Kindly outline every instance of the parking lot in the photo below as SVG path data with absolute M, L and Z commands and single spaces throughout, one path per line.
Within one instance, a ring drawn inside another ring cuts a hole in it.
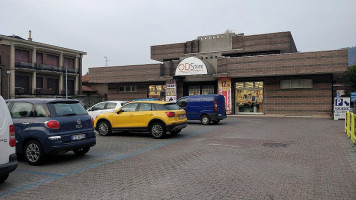
M 44 166 L 30 166 L 21 158 L 18 167 L 4 184 L 0 185 L 0 199 L 356 199 L 356 147 L 352 144 L 343 131 L 344 121 L 335 121 L 328 119 L 298 118 L 240 117 L 230 117 L 217 125 L 203 126 L 196 122 L 191 123 L 177 136 L 169 136 L 165 139 L 155 140 L 148 134 L 119 132 L 109 137 L 97 136 L 97 145 L 91 149 L 87 155 L 80 157 L 71 152 L 50 157 Z

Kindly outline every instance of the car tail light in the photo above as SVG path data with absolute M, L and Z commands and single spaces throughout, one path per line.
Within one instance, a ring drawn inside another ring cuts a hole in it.
M 175 117 L 175 113 L 173 112 L 166 112 L 166 115 L 169 117 Z
M 94 128 L 94 120 L 95 119 L 91 118 L 92 125 Z
M 9 142 L 9 145 L 12 147 L 16 146 L 15 130 L 14 125 L 10 125 L 9 128 L 9 140 L 10 138 Z
M 59 129 L 60 127 L 60 123 L 59 122 L 55 120 L 53 120 L 45 122 L 45 124 L 48 128 L 53 129 Z
M 214 100 L 214 110 L 217 112 L 218 111 L 217 100 Z

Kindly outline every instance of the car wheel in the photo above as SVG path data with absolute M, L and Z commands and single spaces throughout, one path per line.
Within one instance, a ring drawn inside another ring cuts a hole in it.
M 221 121 L 219 120 L 213 120 L 212 122 L 213 124 L 217 124 Z
M 73 151 L 76 155 L 80 155 L 81 156 L 86 154 L 90 149 L 90 147 L 83 147 L 85 148 L 77 149 L 73 150 Z
M 162 123 L 156 122 L 152 124 L 150 128 L 151 135 L 156 139 L 159 139 L 164 137 L 166 133 L 165 127 Z
M 45 156 L 41 144 L 37 141 L 33 140 L 26 143 L 25 150 L 25 157 L 27 161 L 30 165 L 36 165 L 34 166 L 40 165 L 43 163 Z
M 106 121 L 101 121 L 98 125 L 98 131 L 101 136 L 107 136 L 111 134 L 111 129 L 110 124 Z
M 179 130 L 170 131 L 170 132 L 172 135 L 176 135 L 180 133 L 182 129 L 177 129 Z
M 210 124 L 210 120 L 211 121 L 208 115 L 204 115 L 202 116 L 201 117 L 201 123 L 204 125 L 206 125 Z
M 9 174 L 5 174 L 5 175 L 0 176 L 0 183 L 2 183 L 8 178 Z

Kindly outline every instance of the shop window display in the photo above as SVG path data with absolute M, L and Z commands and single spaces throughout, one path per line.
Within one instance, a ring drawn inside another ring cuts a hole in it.
M 263 113 L 263 82 L 237 82 L 236 85 L 236 113 Z
M 164 85 L 150 85 L 149 88 L 148 98 L 157 98 L 161 100 L 165 100 L 166 94 L 166 86 Z

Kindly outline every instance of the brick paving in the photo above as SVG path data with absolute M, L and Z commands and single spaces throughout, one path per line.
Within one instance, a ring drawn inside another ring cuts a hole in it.
M 301 118 L 236 117 L 225 120 L 217 126 L 204 126 L 197 124 L 191 124 L 177 137 L 170 137 L 162 141 L 159 146 L 132 154 L 123 159 L 116 160 L 78 171 L 45 183 L 4 196 L 0 199 L 304 199 L 356 199 L 356 147 L 352 144 L 343 131 L 344 122 L 327 119 Z M 157 145 L 156 141 L 148 137 L 144 138 L 140 136 L 136 139 L 148 142 L 148 145 Z M 277 143 L 286 145 L 286 147 L 263 147 L 263 143 Z M 120 136 L 111 136 L 110 140 L 118 140 L 127 138 Z M 101 151 L 103 147 L 97 146 L 93 153 Z M 112 144 L 110 144 L 110 154 L 114 153 Z M 127 146 L 132 140 L 128 140 L 124 142 Z M 193 135 L 200 130 L 201 134 Z M 104 140 L 98 135 L 98 140 Z

